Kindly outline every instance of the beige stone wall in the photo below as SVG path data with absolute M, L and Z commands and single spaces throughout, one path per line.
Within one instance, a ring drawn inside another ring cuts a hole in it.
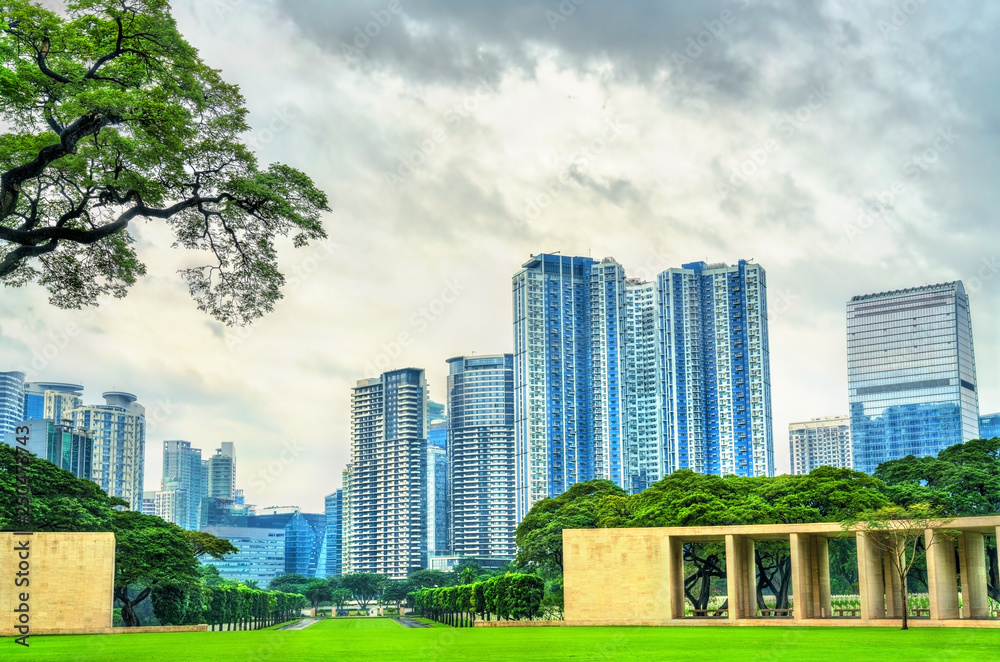
M 30 635 L 57 631 L 64 632 L 110 628 L 112 623 L 115 541 L 113 533 L 35 533 L 31 535 L 18 535 L 3 531 L 0 535 L 0 626 L 0 636 L 21 636 L 14 627 L 18 624 L 18 614 L 12 611 L 20 605 L 20 593 L 28 593 Z M 20 560 L 18 547 L 24 541 L 28 541 L 29 586 L 15 587 Z
M 669 618 L 668 561 L 669 553 L 665 529 L 614 529 L 572 530 L 566 529 L 564 533 L 564 609 L 566 621 L 581 623 L 597 621 L 611 621 L 621 624 L 652 620 L 662 622 Z

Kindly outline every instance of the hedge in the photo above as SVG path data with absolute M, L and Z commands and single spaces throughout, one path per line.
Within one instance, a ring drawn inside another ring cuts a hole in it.
M 541 604 L 544 593 L 544 581 L 534 574 L 509 573 L 492 577 L 485 581 L 456 586 L 437 588 L 425 588 L 410 594 L 415 610 L 424 617 L 458 627 L 471 626 L 477 615 L 486 621 L 494 617 L 498 620 L 530 620 L 542 614 Z

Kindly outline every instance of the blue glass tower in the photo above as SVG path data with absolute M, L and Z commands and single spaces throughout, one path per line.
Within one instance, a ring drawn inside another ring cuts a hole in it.
M 7 432 L 13 431 L 17 424 L 26 419 L 23 413 L 24 387 L 24 373 L 15 371 L 9 372 L 0 372 L 0 436 Z
M 339 489 L 325 498 L 326 532 L 326 565 L 323 573 L 324 577 L 338 576 L 343 574 L 342 552 L 343 526 L 344 513 L 343 508 L 344 489 Z
M 919 456 L 935 455 L 945 447 L 979 437 L 978 400 L 971 320 L 968 298 L 961 281 L 853 297 L 847 306 L 848 374 L 851 429 L 855 469 L 871 474 L 883 462 L 912 454 Z

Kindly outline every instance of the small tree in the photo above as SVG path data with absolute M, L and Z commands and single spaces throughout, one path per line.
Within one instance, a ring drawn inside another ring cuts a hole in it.
M 387 581 L 385 576 L 373 573 L 362 572 L 343 575 L 341 579 L 341 585 L 351 591 L 353 597 L 360 609 L 365 610 L 371 602 L 376 601 L 384 589 Z
M 919 560 L 925 557 L 933 546 L 944 541 L 951 542 L 954 538 L 954 532 L 939 529 L 951 521 L 942 517 L 942 509 L 928 504 L 916 504 L 906 507 L 891 505 L 862 513 L 852 520 L 843 523 L 845 530 L 861 530 L 866 533 L 870 542 L 887 556 L 895 579 L 899 581 L 902 600 L 902 630 L 908 630 L 908 590 L 907 579 L 910 571 Z M 937 534 L 922 547 L 918 543 L 924 536 L 924 531 L 933 528 L 938 529 Z
M 325 579 L 315 579 L 304 586 L 302 593 L 310 601 L 312 608 L 318 608 L 322 603 L 330 600 L 332 593 L 330 585 Z
M 330 599 L 334 606 L 338 612 L 344 608 L 347 602 L 351 600 L 352 596 L 352 592 L 345 588 L 338 588 L 333 590 L 332 590 Z

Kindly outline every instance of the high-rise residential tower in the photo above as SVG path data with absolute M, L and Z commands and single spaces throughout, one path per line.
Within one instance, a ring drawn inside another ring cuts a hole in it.
M 961 281 L 852 297 L 847 306 L 848 380 L 854 469 L 872 474 L 880 463 L 913 454 L 919 457 L 936 454 L 945 447 L 979 437 L 978 395 L 969 300 Z
M 515 437 L 517 513 L 520 519 L 538 499 L 555 496 L 575 483 L 600 478 L 611 480 L 635 494 L 674 470 L 687 468 L 705 474 L 774 475 L 765 272 L 761 266 L 741 259 L 736 265 L 695 262 L 662 272 L 653 283 L 626 278 L 625 271 L 615 260 L 536 254 L 513 276 Z
M 24 406 L 25 374 L 14 370 L 9 372 L 0 372 L 0 435 L 12 431 L 22 421 L 26 419 L 23 412 Z
M 994 413 L 992 414 L 982 415 L 979 422 L 980 430 L 979 434 L 980 438 L 989 439 L 1000 437 L 1000 413 Z
M 157 510 L 157 515 L 186 529 L 198 530 L 201 524 L 202 501 L 208 494 L 208 485 L 203 482 L 201 449 L 192 448 L 190 442 L 179 440 L 163 441 L 163 466 L 160 492 L 173 491 L 182 491 L 187 504 L 182 507 L 174 505 L 181 497 L 177 495 L 156 495 L 157 503 L 169 504 L 169 512 Z
M 45 418 L 18 422 L 15 428 L 23 426 L 28 428 L 27 450 L 38 457 L 47 460 L 60 468 L 71 472 L 79 478 L 92 479 L 93 434 L 88 430 L 77 428 L 65 423 L 59 423 Z M 18 434 L 13 430 L 2 436 L 5 444 L 15 446 Z
M 427 388 L 423 369 L 407 368 L 384 373 L 379 377 L 359 381 L 352 391 L 351 430 L 352 438 L 349 505 L 350 515 L 349 561 L 351 572 L 371 572 L 385 575 L 391 579 L 404 579 L 413 571 L 427 567 L 427 428 L 426 417 Z
M 83 386 L 77 384 L 53 382 L 27 382 L 24 386 L 24 420 L 47 419 L 60 423 L 68 418 L 68 412 L 82 405 Z
M 79 405 L 67 411 L 62 394 L 51 398 L 52 403 L 60 402 L 62 419 L 70 421 L 73 428 L 85 428 L 93 434 L 92 480 L 110 495 L 122 498 L 129 502 L 131 510 L 142 511 L 145 437 L 145 411 L 134 394 L 116 391 L 102 393 L 105 400 L 105 405 Z M 45 392 L 47 414 L 60 412 L 49 411 L 50 395 L 54 392 L 50 389 Z
M 207 470 L 208 478 L 208 496 L 213 498 L 234 499 L 236 488 L 236 458 L 234 442 L 222 442 L 214 455 L 209 458 Z
M 849 416 L 829 416 L 789 424 L 790 467 L 792 475 L 804 475 L 821 466 L 829 466 L 841 468 L 853 468 Z
M 514 533 L 517 522 L 515 493 L 514 394 L 513 354 L 455 357 L 448 360 L 449 372 L 447 379 L 448 416 L 448 464 L 450 468 L 451 536 L 451 553 L 455 556 L 512 559 L 516 552 Z

